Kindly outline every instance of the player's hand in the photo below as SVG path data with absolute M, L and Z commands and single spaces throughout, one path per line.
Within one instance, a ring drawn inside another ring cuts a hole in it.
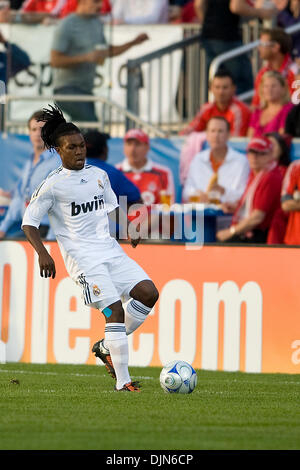
M 133 44 L 136 45 L 140 44 L 149 39 L 149 37 L 146 33 L 142 33 L 140 34 L 133 40 Z
M 50 277 L 55 278 L 56 272 L 55 263 L 53 259 L 45 249 L 45 252 L 44 252 L 39 255 L 39 259 L 40 273 L 41 277 L 46 277 L 44 278 Z

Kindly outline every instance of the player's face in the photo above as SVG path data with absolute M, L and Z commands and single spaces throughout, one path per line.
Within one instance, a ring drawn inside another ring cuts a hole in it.
M 130 165 L 134 167 L 139 168 L 145 165 L 147 160 L 147 154 L 149 150 L 149 145 L 136 139 L 129 139 L 124 142 L 124 153 L 128 160 Z
M 81 133 L 72 134 L 60 137 L 59 141 L 59 145 L 56 149 L 62 160 L 63 167 L 72 170 L 80 170 L 84 167 L 85 163 L 86 155 L 86 146 L 85 141 Z
M 29 124 L 29 135 L 31 143 L 35 150 L 39 150 L 44 149 L 44 145 L 43 141 L 41 137 L 41 129 L 44 125 L 45 123 L 41 121 L 38 121 L 34 119 L 32 119 Z

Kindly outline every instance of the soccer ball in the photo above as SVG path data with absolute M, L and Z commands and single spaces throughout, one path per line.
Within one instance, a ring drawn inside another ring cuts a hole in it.
M 197 382 L 197 376 L 195 371 L 191 365 L 184 361 L 176 360 L 171 362 L 164 366 L 160 374 L 160 384 L 163 390 L 167 393 L 174 393 L 187 394 L 192 392 L 196 386 Z

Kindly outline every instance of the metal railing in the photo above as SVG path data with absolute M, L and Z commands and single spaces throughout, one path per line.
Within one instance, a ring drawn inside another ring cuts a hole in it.
M 222 64 L 228 60 L 239 56 L 256 49 L 259 44 L 259 40 L 255 40 L 255 41 L 222 54 L 216 57 L 211 63 L 209 70 L 209 81 L 213 78 L 220 66 Z M 300 31 L 300 23 L 295 25 L 285 28 L 285 32 L 291 35 L 295 34 L 295 33 Z M 242 94 L 237 97 L 242 101 L 244 101 L 251 98 L 254 94 L 254 90 L 250 90 Z M 210 95 L 208 100 L 212 101 L 213 97 Z
M 101 96 L 73 95 L 38 95 L 26 96 L 10 95 L 5 95 L 5 104 L 2 105 L 4 109 L 2 127 L 3 132 L 17 132 L 27 133 L 27 121 L 10 120 L 10 103 L 18 101 L 35 101 L 39 102 L 39 107 L 41 108 L 58 101 L 89 102 L 94 102 L 101 105 L 100 116 L 99 121 L 95 122 L 86 122 L 82 121 L 74 123 L 83 130 L 90 129 L 97 129 L 103 132 L 109 133 L 112 137 L 123 137 L 126 130 L 126 122 L 130 122 L 132 127 L 138 127 L 146 131 L 150 137 L 167 137 L 167 133 L 160 129 L 143 120 L 138 116 L 109 99 L 105 97 Z
M 127 89 L 127 98 L 126 107 L 137 115 L 140 115 L 140 100 L 144 99 L 143 108 L 145 108 L 145 98 L 147 110 L 145 119 L 170 133 L 179 131 L 185 121 L 191 120 L 208 98 L 208 82 L 205 51 L 201 43 L 200 27 L 198 24 L 198 35 L 195 26 L 184 30 L 186 38 L 173 44 L 138 58 L 129 61 L 122 68 L 127 70 L 127 82 L 120 85 Z M 253 20 L 242 23 L 241 28 L 243 40 L 246 43 L 259 37 L 261 26 L 259 20 Z M 182 55 L 179 77 L 175 74 L 169 73 L 167 79 L 164 75 L 163 61 L 167 60 L 171 69 L 173 64 L 172 56 L 180 51 Z M 162 116 L 162 97 L 168 100 L 168 113 Z M 255 74 L 260 66 L 256 55 L 253 62 Z M 141 95 L 146 80 L 148 84 L 148 89 L 146 95 Z M 154 66 L 156 66 L 156 80 L 152 82 Z M 177 92 L 174 100 L 174 86 L 177 86 Z M 156 94 L 152 93 L 155 85 Z M 174 84 L 174 79 L 178 81 L 177 85 Z
M 127 109 L 131 110 L 134 114 L 139 115 L 140 109 L 140 100 L 139 91 L 144 87 L 144 79 L 147 79 L 148 87 L 148 91 L 146 97 L 147 121 L 155 123 L 156 126 L 162 128 L 167 124 L 168 131 L 173 124 L 175 125 L 182 121 L 185 117 L 189 118 L 193 116 L 198 109 L 200 104 L 206 98 L 200 93 L 205 93 L 205 84 L 206 80 L 205 73 L 205 56 L 201 51 L 200 34 L 187 38 L 168 46 L 138 58 L 130 60 L 124 66 L 127 70 L 127 82 L 120 85 L 127 89 Z M 180 64 L 179 81 L 178 74 L 173 74 L 174 58 L 174 54 L 178 54 L 178 51 L 182 53 Z M 167 107 L 168 111 L 167 119 L 162 119 L 162 109 L 163 97 L 168 99 Z M 167 59 L 168 72 L 167 81 L 164 76 L 164 67 Z M 153 94 L 154 85 L 156 88 L 156 103 L 154 103 Z M 174 116 L 174 95 L 175 93 L 176 111 Z M 154 117 L 154 105 L 156 112 Z M 178 83 L 174 83 L 177 78 Z M 147 74 L 144 78 L 143 74 Z M 200 82 L 203 86 L 199 86 Z

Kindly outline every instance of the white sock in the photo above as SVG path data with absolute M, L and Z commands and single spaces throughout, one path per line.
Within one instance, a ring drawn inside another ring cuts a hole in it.
M 147 316 L 152 309 L 152 307 L 148 307 L 133 298 L 128 304 L 125 313 L 125 318 L 126 334 L 128 335 L 135 331 L 145 320 Z
M 131 380 L 128 369 L 128 362 L 129 358 L 128 347 L 128 341 L 126 333 L 125 324 L 123 323 L 107 323 L 105 329 L 105 346 L 109 349 L 112 361 L 115 371 L 117 380 L 116 387 L 117 389 L 121 389 L 125 384 L 131 382 Z

